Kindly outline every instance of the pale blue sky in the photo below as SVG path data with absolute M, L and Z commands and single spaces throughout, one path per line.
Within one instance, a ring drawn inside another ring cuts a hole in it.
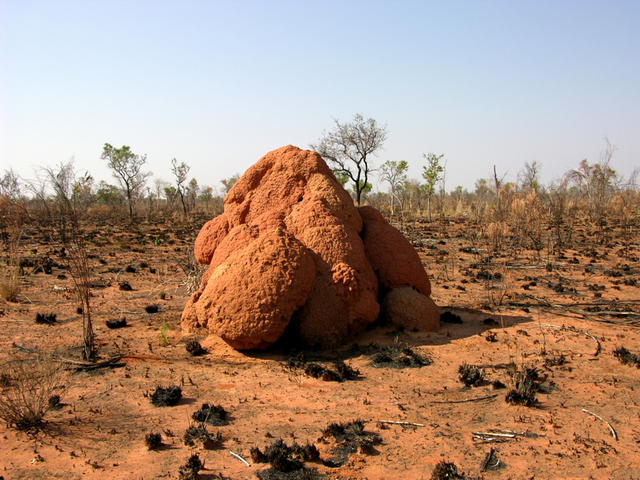
M 412 178 L 420 178 L 423 152 L 444 153 L 448 164 L 447 190 L 461 185 L 472 190 L 476 179 L 490 176 L 493 164 L 512 181 L 527 160 L 543 164 L 542 179 L 545 183 L 586 159 L 595 163 L 605 146 L 605 134 L 618 148 L 611 165 L 626 176 L 640 163 L 640 1 L 301 1 L 109 1 L 0 0 L 0 173 L 11 166 L 24 178 L 34 178 L 34 166 L 53 166 L 75 155 L 76 167 L 88 169 L 96 179 L 115 183 L 100 156 L 104 143 L 130 146 L 135 153 L 148 154 L 147 170 L 171 182 L 171 158 L 192 166 L 190 174 L 202 185 L 219 186 L 219 180 L 244 171 L 268 151 L 290 144 L 305 148 L 333 125 L 332 117 L 346 122 L 357 112 L 387 124 L 388 138 L 376 164 L 389 160 L 408 160 Z

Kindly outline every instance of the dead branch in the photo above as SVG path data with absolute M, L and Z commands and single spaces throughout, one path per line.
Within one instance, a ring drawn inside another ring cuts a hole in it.
M 231 451 L 230 450 L 230 454 L 234 457 L 241 461 L 245 464 L 250 467 L 251 466 L 244 458 L 237 454 Z
M 77 370 L 92 370 L 100 368 L 112 368 L 125 366 L 126 364 L 120 361 L 122 357 L 118 356 L 102 361 L 98 362 L 93 362 L 81 361 L 55 355 L 54 357 L 63 363 L 70 365 Z
M 408 422 L 400 421 L 395 421 L 375 420 L 371 420 L 371 422 L 374 422 L 386 424 L 392 424 L 404 426 L 415 426 L 424 427 L 425 425 L 417 423 Z
M 492 399 L 498 396 L 498 394 L 495 394 L 486 396 L 460 400 L 456 400 L 434 401 L 429 402 L 431 403 L 441 404 L 458 403 L 463 403 L 479 401 L 485 400 Z
M 613 437 L 616 441 L 618 441 L 618 437 L 616 432 L 609 422 L 608 422 L 601 417 L 596 414 L 589 411 L 585 409 L 582 409 L 582 411 L 600 420 L 606 424 L 609 428 Z

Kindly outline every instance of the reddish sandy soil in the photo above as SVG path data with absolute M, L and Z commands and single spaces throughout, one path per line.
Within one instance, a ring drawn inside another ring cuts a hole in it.
M 0 474 L 6 479 L 140 479 L 177 478 L 179 469 L 194 452 L 206 463 L 198 478 L 252 479 L 269 465 L 253 462 L 250 450 L 256 446 L 264 452 L 276 439 L 318 446 L 321 460 L 305 464 L 330 479 L 428 479 L 439 461 L 454 462 L 467 478 L 504 479 L 640 479 L 640 368 L 622 364 L 612 352 L 621 346 L 640 356 L 640 274 L 638 238 L 615 238 L 606 245 L 596 245 L 586 231 L 564 256 L 539 259 L 535 251 L 519 251 L 516 256 L 495 257 L 466 241 L 464 226 L 434 224 L 408 227 L 408 237 L 418 248 L 433 282 L 433 298 L 442 310 L 461 316 L 461 324 L 443 323 L 438 333 L 402 332 L 379 326 L 353 338 L 353 343 L 331 351 L 305 351 L 307 361 L 329 366 L 339 358 L 360 372 L 358 379 L 340 382 L 317 379 L 285 367 L 289 358 L 300 351 L 286 348 L 238 353 L 215 337 L 198 337 L 207 354 L 193 358 L 185 349 L 186 336 L 179 325 L 181 311 L 187 299 L 181 267 L 194 238 L 186 232 L 148 226 L 135 234 L 121 227 L 95 228 L 88 245 L 94 281 L 93 316 L 100 359 L 121 356 L 122 367 L 65 373 L 61 409 L 48 411 L 41 428 L 27 433 L 0 426 Z M 0 364 L 30 349 L 80 359 L 81 315 L 58 247 L 34 233 L 23 236 L 23 255 L 38 266 L 48 256 L 54 264 L 51 275 L 26 267 L 20 303 L 0 303 Z M 322 433 L 330 424 L 359 420 L 364 422 L 365 431 L 381 437 L 373 451 L 352 453 L 342 467 L 323 464 L 335 456 L 336 441 Z M 208 428 L 222 436 L 211 449 L 184 446 L 182 437 L 203 402 L 222 406 L 229 413 L 229 425 Z M 507 404 L 511 364 L 536 370 L 540 387 L 533 407 Z M 433 362 L 420 368 L 393 369 L 373 363 L 372 355 L 383 345 L 408 347 Z M 180 385 L 184 397 L 174 407 L 153 407 L 148 396 L 158 386 Z M 464 362 L 484 368 L 485 380 L 477 386 L 465 387 L 457 371 Z M 163 446 L 156 450 L 146 449 L 145 434 L 161 433 Z M 34 323 L 36 313 L 55 313 L 58 321 L 52 326 Z M 125 316 L 126 328 L 109 330 L 104 321 Z M 158 304 L 159 313 L 146 314 L 145 305 Z M 165 346 L 160 335 L 163 322 L 168 325 Z M 483 460 L 493 448 L 493 457 L 483 472 Z M 501 380 L 508 388 L 494 390 L 493 381 Z M 132 286 L 131 292 L 118 288 L 124 280 Z M 137 272 L 124 272 L 129 265 Z

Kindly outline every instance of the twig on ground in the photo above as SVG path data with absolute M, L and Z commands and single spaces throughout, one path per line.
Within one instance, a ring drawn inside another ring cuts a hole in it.
M 498 396 L 498 394 L 495 394 L 486 396 L 460 400 L 456 400 L 434 401 L 429 402 L 431 403 L 443 404 L 454 403 L 462 403 L 480 401 L 490 399 L 492 399 Z
M 375 420 L 371 420 L 371 422 L 374 422 L 386 424 L 392 424 L 406 426 L 415 426 L 424 427 L 425 425 L 417 423 L 408 422 L 400 421 L 395 421 Z
M 488 468 L 497 469 L 500 464 L 501 463 L 499 459 L 495 458 L 495 451 L 492 447 L 485 457 L 481 465 L 480 471 L 483 472 L 487 470 Z
M 237 454 L 232 451 L 230 451 L 230 454 L 234 457 L 241 461 L 246 465 L 250 467 L 251 466 L 244 458 Z
M 582 411 L 600 420 L 606 424 L 609 428 L 613 437 L 616 441 L 618 441 L 618 437 L 616 432 L 609 422 L 608 422 L 598 415 L 585 409 L 582 409 Z
M 601 351 L 601 345 L 599 341 L 599 340 L 589 333 L 585 331 L 584 334 L 594 340 L 597 344 L 597 348 L 595 354 L 594 352 L 594 357 L 599 355 L 599 354 Z
M 121 362 L 120 361 L 122 357 L 118 356 L 102 361 L 98 362 L 93 362 L 81 361 L 68 358 L 62 357 L 55 355 L 54 358 L 58 359 L 60 362 L 71 365 L 77 370 L 91 370 L 100 368 L 119 367 L 125 366 L 125 363 Z
M 581 333 L 588 337 L 592 339 L 596 342 L 597 346 L 596 352 L 594 353 L 594 357 L 597 357 L 601 351 L 601 345 L 599 341 L 599 340 L 589 333 L 585 331 L 579 330 L 574 327 L 569 327 L 568 330 L 579 333 Z
M 475 441 L 475 439 L 481 440 L 485 442 L 501 442 L 520 437 L 527 438 L 537 438 L 540 436 L 547 436 L 543 434 L 539 434 L 528 432 L 522 432 L 504 431 L 502 432 L 472 432 L 472 437 Z

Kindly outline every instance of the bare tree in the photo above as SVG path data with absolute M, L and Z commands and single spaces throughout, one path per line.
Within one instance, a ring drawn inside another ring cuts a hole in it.
M 616 187 L 617 173 L 610 166 L 610 162 L 617 147 L 611 144 L 608 138 L 604 137 L 607 144 L 606 149 L 601 154 L 600 161 L 594 165 L 590 165 L 586 159 L 581 162 L 580 167 L 571 171 L 570 175 L 580 189 L 582 193 L 586 195 L 589 201 L 591 217 L 596 224 L 599 232 L 603 234 L 603 228 L 605 224 L 606 215 L 613 192 Z
M 390 187 L 390 200 L 391 214 L 394 215 L 394 205 L 397 200 L 402 207 L 402 202 L 398 195 L 404 187 L 407 181 L 407 177 L 408 163 L 403 160 L 401 161 L 388 161 L 383 164 L 381 168 L 380 179 L 385 182 L 388 182 Z
M 75 173 L 73 158 L 66 163 L 61 163 L 57 168 L 49 168 L 45 169 L 49 184 L 53 189 L 61 218 L 60 226 L 63 243 L 68 252 L 69 268 L 78 296 L 82 306 L 84 358 L 88 360 L 95 358 L 96 353 L 94 344 L 90 302 L 91 294 L 91 277 L 84 237 L 80 223 L 80 213 L 73 201 L 73 193 L 79 182 Z
M 498 221 L 503 221 L 505 217 L 505 209 L 502 201 L 502 197 L 504 182 L 507 172 L 501 177 L 499 179 L 497 172 L 495 164 L 493 168 L 494 192 L 496 196 L 496 216 Z
M 126 193 L 129 207 L 130 218 L 133 218 L 133 202 L 134 198 L 144 185 L 147 178 L 152 174 L 149 172 L 144 173 L 140 171 L 146 160 L 146 155 L 143 156 L 134 154 L 128 146 L 124 146 L 118 150 L 106 142 L 100 159 L 107 160 L 108 166 L 113 172 L 114 177 L 119 181 Z
M 537 194 L 540 189 L 539 179 L 542 166 L 541 162 L 535 161 L 530 163 L 526 161 L 522 170 L 518 174 L 518 180 L 521 186 L 525 190 L 534 190 Z
M 363 191 L 367 188 L 369 175 L 373 170 L 370 157 L 375 156 L 378 151 L 382 149 L 387 134 L 386 125 L 380 127 L 375 119 L 369 118 L 365 120 L 361 114 L 356 114 L 352 122 L 341 124 L 338 119 L 333 119 L 336 125 L 334 130 L 330 132 L 324 131 L 322 136 L 318 143 L 308 145 L 333 166 L 336 172 L 347 175 L 354 185 L 356 197 L 356 204 L 360 204 Z

